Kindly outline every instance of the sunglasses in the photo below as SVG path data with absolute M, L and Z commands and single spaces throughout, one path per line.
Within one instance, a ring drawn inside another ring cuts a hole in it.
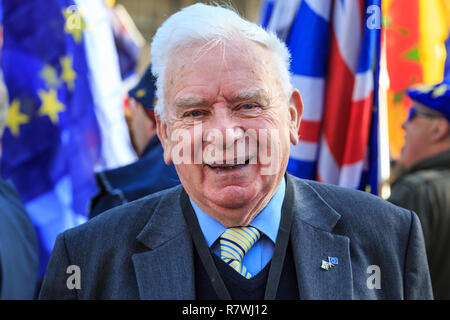
M 415 107 L 410 107 L 408 116 L 407 120 L 408 122 L 413 120 L 416 116 L 421 116 L 432 119 L 438 118 L 442 117 L 442 116 L 422 110 L 414 108 Z

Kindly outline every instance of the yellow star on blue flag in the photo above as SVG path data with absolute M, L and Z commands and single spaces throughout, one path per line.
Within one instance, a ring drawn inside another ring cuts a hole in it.
M 62 69 L 61 77 L 63 80 L 67 85 L 70 90 L 74 90 L 74 80 L 76 79 L 77 75 L 73 68 L 73 58 L 70 56 L 64 56 L 60 58 Z
M 43 90 L 38 90 L 38 94 L 42 102 L 42 104 L 39 110 L 39 114 L 45 116 L 45 115 L 49 116 L 50 120 L 55 124 L 59 122 L 59 113 L 65 110 L 65 106 L 59 101 L 57 97 L 57 93 L 54 89 L 50 89 L 48 92 Z
M 40 77 L 45 81 L 47 88 L 50 88 L 57 87 L 59 83 L 59 81 L 56 69 L 53 66 L 46 64 L 40 73 Z
M 66 33 L 71 34 L 75 42 L 79 44 L 82 40 L 83 31 L 86 29 L 86 24 L 84 20 L 80 11 L 76 5 L 73 5 L 63 9 L 62 13 L 63 13 L 65 19 L 65 23 L 64 30 Z
M 9 128 L 13 136 L 18 136 L 19 134 L 19 127 L 23 124 L 25 124 L 29 122 L 29 116 L 20 112 L 20 102 L 18 99 L 14 99 L 11 104 L 8 110 L 7 121 L 7 128 Z

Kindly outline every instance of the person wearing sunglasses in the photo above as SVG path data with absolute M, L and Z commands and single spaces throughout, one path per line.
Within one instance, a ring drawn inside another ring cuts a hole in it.
M 391 187 L 391 195 L 389 201 L 399 206 L 415 211 L 418 215 L 423 228 L 430 272 L 435 299 L 450 299 L 450 159 L 450 80 L 438 84 L 410 89 L 407 92 L 413 103 L 409 111 L 409 116 L 401 126 L 405 131 L 405 141 L 399 161 L 402 171 Z

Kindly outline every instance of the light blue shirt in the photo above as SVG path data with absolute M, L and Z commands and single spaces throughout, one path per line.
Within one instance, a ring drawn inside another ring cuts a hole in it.
M 260 272 L 267 264 L 271 260 L 274 250 L 281 218 L 281 211 L 285 193 L 285 180 L 284 177 L 277 191 L 265 208 L 257 215 L 250 225 L 258 229 L 262 234 L 261 238 L 250 249 L 244 257 L 242 262 L 253 276 Z M 220 257 L 220 250 L 219 237 L 225 231 L 226 227 L 219 222 L 208 215 L 195 205 L 195 203 L 190 199 L 191 204 L 196 214 L 200 226 L 208 246 L 212 249 L 215 254 Z

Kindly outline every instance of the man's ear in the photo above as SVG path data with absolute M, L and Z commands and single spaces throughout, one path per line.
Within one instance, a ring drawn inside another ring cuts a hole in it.
M 303 114 L 303 104 L 300 93 L 296 88 L 291 95 L 289 103 L 289 116 L 290 126 L 289 124 L 290 138 L 292 145 L 297 145 L 299 138 L 299 132 L 302 114 Z
M 440 119 L 435 119 L 432 130 L 432 137 L 431 137 L 433 142 L 438 142 L 442 140 L 448 139 L 450 132 L 450 123 L 444 118 L 438 118 Z
M 171 164 L 172 160 L 172 145 L 168 131 L 168 128 L 166 122 L 162 120 L 159 116 L 160 115 L 155 115 L 156 125 L 156 132 L 161 143 L 164 151 L 164 160 L 167 165 Z
M 149 119 L 148 124 L 148 131 L 152 137 L 153 136 L 158 132 L 156 132 L 157 128 L 156 119 L 154 116 L 153 118 Z

